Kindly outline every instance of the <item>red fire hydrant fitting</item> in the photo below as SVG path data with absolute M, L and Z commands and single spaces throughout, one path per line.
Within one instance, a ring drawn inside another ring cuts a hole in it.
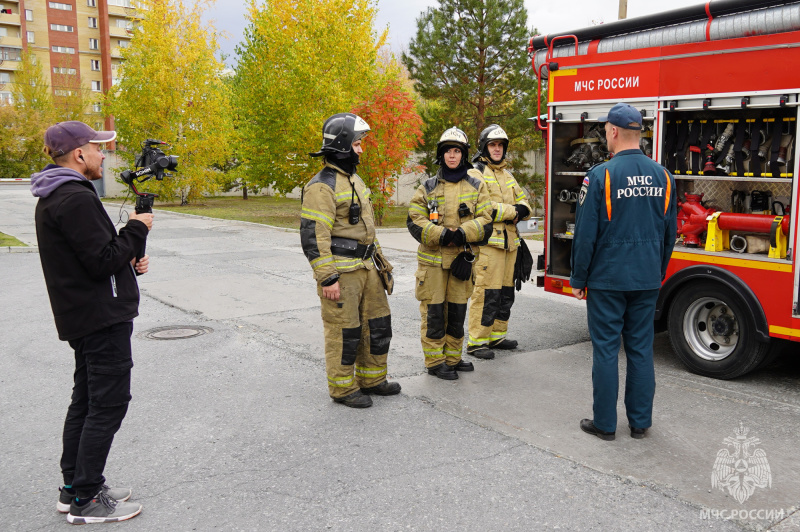
M 716 212 L 716 209 L 704 207 L 701 203 L 704 194 L 693 194 L 685 193 L 686 202 L 678 202 L 678 210 L 677 219 L 678 235 L 684 235 L 684 245 L 688 247 L 698 247 L 701 243 L 699 237 L 700 234 L 707 230 L 707 217 Z

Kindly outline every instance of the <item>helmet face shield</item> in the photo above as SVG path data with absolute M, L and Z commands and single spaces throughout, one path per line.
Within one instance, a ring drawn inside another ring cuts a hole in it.
M 369 125 L 360 117 L 351 113 L 339 113 L 330 117 L 325 121 L 322 132 L 323 140 L 322 146 L 319 152 L 311 153 L 311 156 L 316 157 L 328 154 L 343 153 L 348 153 L 351 149 L 354 142 L 363 138 L 370 130 Z

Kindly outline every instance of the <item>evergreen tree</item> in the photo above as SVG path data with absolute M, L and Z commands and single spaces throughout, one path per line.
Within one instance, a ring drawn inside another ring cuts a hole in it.
M 439 0 L 439 8 L 428 8 L 417 21 L 417 33 L 403 57 L 418 92 L 428 102 L 423 106 L 421 114 L 425 122 L 425 157 L 423 161 L 430 170 L 439 136 L 447 127 L 458 126 L 468 134 L 474 148 L 481 130 L 493 123 L 501 124 L 509 136 L 511 157 L 515 175 L 523 182 L 531 178 L 520 152 L 541 146 L 541 137 L 527 118 L 536 114 L 536 83 L 527 53 L 528 39 L 535 31 L 527 28 L 527 11 L 522 0 Z

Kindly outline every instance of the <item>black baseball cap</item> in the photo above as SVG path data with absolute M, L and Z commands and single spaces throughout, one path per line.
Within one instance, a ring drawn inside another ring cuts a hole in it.
M 84 123 L 79 121 L 68 121 L 61 122 L 49 127 L 45 133 L 44 144 L 49 148 L 51 157 L 59 157 L 89 143 L 104 143 L 113 141 L 116 137 L 116 132 L 112 131 L 96 131 Z

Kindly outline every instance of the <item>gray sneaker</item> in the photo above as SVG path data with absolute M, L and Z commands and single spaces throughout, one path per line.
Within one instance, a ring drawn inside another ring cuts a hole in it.
M 82 506 L 78 506 L 74 501 L 71 504 L 69 513 L 67 515 L 67 521 L 72 524 L 84 524 L 103 523 L 123 521 L 134 517 L 140 513 L 142 509 L 141 505 L 137 503 L 123 502 L 118 502 L 110 498 L 105 492 L 101 491 L 86 504 Z
M 57 510 L 61 513 L 68 513 L 70 510 L 70 505 L 76 494 L 76 491 L 63 487 L 59 487 L 59 499 L 57 503 Z M 132 490 L 129 488 L 111 488 L 104 484 L 101 489 L 103 491 L 110 497 L 118 501 L 127 501 L 132 496 Z

